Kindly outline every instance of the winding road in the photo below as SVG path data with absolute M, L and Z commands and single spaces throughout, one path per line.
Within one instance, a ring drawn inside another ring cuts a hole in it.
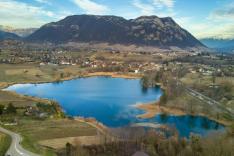
M 22 137 L 20 135 L 10 131 L 1 127 L 0 126 L 0 131 L 11 136 L 12 140 L 10 147 L 6 153 L 5 156 L 40 156 L 38 155 L 24 149 L 20 144 L 21 140 L 22 142 Z

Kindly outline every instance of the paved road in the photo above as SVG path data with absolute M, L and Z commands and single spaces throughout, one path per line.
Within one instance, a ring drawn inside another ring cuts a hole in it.
M 19 135 L 15 133 L 0 127 L 0 131 L 11 136 L 12 140 L 10 147 L 6 153 L 5 155 L 8 156 L 39 156 L 39 155 L 32 153 L 22 148 L 22 146 L 20 144 L 21 140 L 22 142 L 22 137 Z

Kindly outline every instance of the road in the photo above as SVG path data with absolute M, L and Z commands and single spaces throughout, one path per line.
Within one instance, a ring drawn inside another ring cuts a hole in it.
M 217 110 L 222 110 L 222 112 L 224 112 L 228 114 L 234 119 L 234 110 L 233 110 L 229 108 L 227 108 L 224 106 L 219 102 L 211 98 L 206 96 L 201 93 L 196 91 L 193 89 L 191 89 L 191 88 L 184 85 L 183 82 L 179 81 L 177 81 L 178 85 L 183 85 L 181 86 L 185 87 L 186 90 L 188 94 L 198 99 L 203 102 L 208 104 L 208 105 L 212 107 L 212 109 L 216 109 L 217 113 L 219 111 Z
M 1 127 L 0 126 L 0 131 L 11 136 L 12 140 L 10 147 L 6 153 L 5 155 L 8 156 L 40 156 L 38 155 L 33 153 L 22 148 L 22 146 L 20 144 L 21 140 L 22 142 L 22 137 L 19 135 L 15 133 L 5 129 Z
M 225 112 L 232 116 L 234 119 L 234 114 L 233 110 L 228 109 L 224 107 L 221 103 L 218 102 L 213 99 L 211 99 L 211 98 L 204 95 L 192 89 L 187 87 L 186 89 L 187 91 L 190 95 L 195 97 L 202 101 L 207 103 L 207 104 L 211 106 L 215 106 L 216 108 L 220 109 Z

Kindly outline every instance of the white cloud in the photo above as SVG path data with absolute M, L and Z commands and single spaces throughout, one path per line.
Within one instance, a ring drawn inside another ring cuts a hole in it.
M 100 14 L 98 15 L 107 14 L 109 10 L 110 9 L 106 6 L 101 4 L 99 4 L 90 0 L 73 0 L 74 3 L 88 14 Z
M 195 32 L 197 37 L 200 38 L 212 38 L 229 39 L 233 39 L 234 37 L 234 24 L 220 24 L 214 25 L 213 23 L 211 24 L 197 24 L 197 25 L 192 27 L 193 31 Z
M 143 3 L 139 0 L 134 0 L 133 3 L 133 5 L 139 9 L 140 9 L 140 11 L 142 15 L 151 15 L 155 14 L 155 10 L 153 6 L 149 4 L 145 3 Z
M 232 21 L 234 20 L 234 3 L 232 4 L 231 4 L 222 8 L 217 9 L 212 12 L 211 13 L 208 18 L 212 20 L 216 20 L 217 22 L 217 20 Z
M 0 21 L 1 25 L 6 25 L 15 27 L 19 28 L 34 27 L 38 27 L 54 20 L 57 20 L 64 16 L 66 13 L 61 12 L 57 12 L 55 13 L 51 11 L 45 9 L 41 7 L 36 6 L 26 3 L 20 2 L 13 0 L 1 0 L 0 3 Z
M 190 17 L 186 17 L 182 18 L 179 17 L 175 19 L 180 25 L 191 33 L 196 37 L 200 39 L 207 38 L 214 38 L 229 39 L 233 39 L 234 37 L 234 23 L 217 22 L 207 19 L 204 21 L 202 21 L 202 20 L 198 22 L 193 20 L 194 19 Z
M 211 12 L 208 16 L 204 22 L 198 21 L 198 22 L 193 24 L 193 23 L 191 20 L 189 24 L 190 25 L 189 29 L 191 29 L 191 31 L 195 33 L 198 38 L 214 38 L 233 39 L 234 37 L 234 22 L 233 24 L 234 16 L 234 3 L 230 3 L 232 4 L 227 4 L 216 9 Z
M 140 0 L 133 0 L 132 4 L 133 4 L 134 7 L 138 8 L 140 12 L 139 15 L 156 15 L 160 17 L 164 17 L 169 16 L 174 17 L 176 14 L 173 9 L 174 3 L 174 1 L 172 0 L 150 0 L 146 1 Z
M 166 7 L 170 8 L 174 7 L 174 5 L 175 1 L 173 0 L 153 0 L 153 4 L 158 7 Z

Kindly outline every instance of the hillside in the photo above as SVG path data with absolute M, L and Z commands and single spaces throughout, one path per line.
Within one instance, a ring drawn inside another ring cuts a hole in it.
M 17 35 L 16 34 L 3 31 L 0 30 L 0 40 L 11 39 L 19 39 L 21 38 Z
M 211 38 L 208 38 L 204 39 L 199 40 L 205 45 L 210 48 L 212 48 L 220 52 L 233 52 L 234 50 L 234 39 L 217 39 Z
M 204 47 L 204 45 L 194 37 L 187 31 L 179 26 L 172 18 L 168 17 L 164 18 L 160 18 L 156 16 L 143 16 L 135 19 L 127 20 L 121 17 L 113 16 L 80 15 L 76 15 L 72 16 L 69 16 L 64 19 L 57 22 L 53 22 L 45 25 L 25 39 L 31 42 L 40 42 L 63 43 L 73 42 L 86 43 L 106 43 L 113 44 L 134 45 L 153 46 L 162 48 L 166 48 L 172 46 L 183 48 L 192 47 Z
M 13 33 L 21 37 L 26 37 L 30 35 L 38 29 L 36 28 L 12 28 L 14 27 L 0 25 L 0 30 L 6 32 Z

